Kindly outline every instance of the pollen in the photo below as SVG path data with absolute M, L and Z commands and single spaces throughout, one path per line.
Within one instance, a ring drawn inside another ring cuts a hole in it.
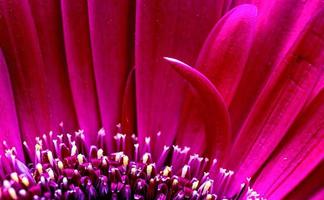
M 247 186 L 248 182 L 243 184 L 240 190 L 229 196 L 226 190 L 235 172 L 218 167 L 216 158 L 209 164 L 209 159 L 201 157 L 197 154 L 189 155 L 190 147 L 181 148 L 177 145 L 163 147 L 160 156 L 156 156 L 151 147 L 152 140 L 147 136 L 141 145 L 135 135 L 128 137 L 120 132 L 113 137 L 115 144 L 115 151 L 108 152 L 105 146 L 106 135 L 103 128 L 98 133 L 98 143 L 88 148 L 85 141 L 86 135 L 81 129 L 74 134 L 58 134 L 52 133 L 36 138 L 34 153 L 28 148 L 28 144 L 23 142 L 28 155 L 36 155 L 30 158 L 34 161 L 25 164 L 16 158 L 16 151 L 7 147 L 3 165 L 8 166 L 9 176 L 0 176 L 1 183 L 0 190 L 1 198 L 6 199 L 52 199 L 56 200 L 75 199 L 136 199 L 140 200 L 149 199 L 182 200 L 186 199 L 209 200 L 232 199 L 245 199 L 249 196 L 258 199 L 258 194 Z M 6 171 L 0 173 L 5 175 Z M 162 132 L 158 132 L 159 137 Z

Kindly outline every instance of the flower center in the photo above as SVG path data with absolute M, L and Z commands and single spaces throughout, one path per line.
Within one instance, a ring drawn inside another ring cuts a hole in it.
M 119 133 L 114 137 L 116 152 L 107 154 L 104 141 L 105 133 L 102 128 L 98 134 L 97 146 L 92 145 L 88 152 L 83 131 L 76 132 L 74 136 L 65 133 L 54 138 L 52 132 L 42 138 L 36 138 L 35 156 L 31 156 L 31 152 L 26 142 L 23 142 L 26 164 L 16 159 L 16 152 L 14 148 L 6 150 L 6 154 L 1 158 L 3 166 L 0 170 L 0 179 L 2 183 L 0 190 L 0 199 L 130 199 L 157 199 L 161 200 L 168 199 L 205 199 L 209 200 L 224 199 L 244 199 L 253 197 L 257 200 L 260 196 L 248 187 L 248 183 L 244 183 L 236 193 L 229 196 L 227 192 L 231 184 L 233 172 L 222 168 L 217 168 L 217 160 L 210 162 L 207 158 L 203 158 L 198 155 L 189 155 L 189 147 L 181 148 L 175 145 L 171 147 L 165 146 L 159 158 L 153 158 L 150 149 L 150 138 L 146 138 L 141 149 L 135 134 L 129 137 Z

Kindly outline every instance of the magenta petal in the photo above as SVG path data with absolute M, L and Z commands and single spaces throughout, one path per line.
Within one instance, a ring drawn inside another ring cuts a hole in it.
M 136 105 L 135 100 L 136 102 L 135 91 L 135 69 L 133 69 L 129 74 L 127 80 L 126 86 L 123 98 L 122 115 L 121 126 L 122 124 L 122 132 L 128 135 L 135 133 L 136 129 Z
M 135 46 L 136 87 L 138 130 L 139 140 L 142 142 L 145 136 L 151 136 L 154 144 L 156 132 L 161 131 L 161 139 L 165 144 L 169 145 L 173 142 L 180 114 L 183 94 L 183 88 L 176 73 L 166 65 L 162 58 L 164 56 L 169 56 L 176 57 L 193 65 L 195 62 L 203 42 L 214 24 L 220 16 L 223 8 L 223 1 L 216 1 L 212 0 L 202 1 L 194 1 L 180 0 L 170 1 L 150 0 L 138 0 L 136 3 L 136 23 Z M 154 146 L 158 149 L 162 149 L 164 146 Z
M 289 200 L 304 199 L 313 199 L 314 196 L 316 200 L 322 200 L 323 195 L 319 197 L 322 197 L 317 199 L 317 195 L 323 193 L 323 189 L 324 187 L 323 183 L 324 177 L 324 162 L 323 162 L 315 168 L 304 180 L 285 197 L 285 199 Z
M 0 3 L 1 9 L 1 22 L 2 27 L 6 27 L 1 30 L 1 44 L 3 47 L 4 54 L 7 60 L 8 68 L 11 78 L 16 105 L 18 119 L 23 140 L 26 140 L 29 144 L 34 142 L 34 137 L 49 131 L 51 128 L 51 115 L 48 96 L 51 88 L 48 88 L 46 84 L 46 75 L 44 67 L 44 62 L 37 35 L 37 31 L 34 23 L 29 5 L 27 1 L 4 1 Z
M 108 138 L 111 138 L 110 134 L 116 133 L 116 125 L 121 122 L 122 102 L 128 71 L 132 65 L 131 60 L 132 47 L 131 34 L 134 23 L 132 20 L 132 15 L 134 7 L 130 1 L 124 1 L 90 0 L 88 4 L 91 44 L 96 85 L 102 122 L 105 129 L 108 135 Z M 107 142 L 112 141 L 108 139 Z
M 230 104 L 239 82 L 248 56 L 254 34 L 255 27 L 256 23 L 257 11 L 256 7 L 252 5 L 243 5 L 235 8 L 220 20 L 212 30 L 202 49 L 197 62 L 197 69 L 207 76 L 216 87 L 222 95 L 227 105 Z
M 84 129 L 87 134 L 90 135 L 88 142 L 94 143 L 95 141 L 97 132 L 101 125 L 100 115 L 97 100 L 97 95 L 94 76 L 91 52 L 90 46 L 90 42 L 88 14 L 86 1 L 72 0 L 70 1 L 61 1 L 62 11 L 63 30 L 64 32 L 65 49 L 69 76 L 73 99 L 79 124 L 81 129 Z
M 234 145 L 229 167 L 238 171 L 238 176 L 242 177 L 252 176 L 267 158 L 281 140 L 296 117 L 302 109 L 312 90 L 319 80 L 323 73 L 324 51 L 324 43 L 322 35 L 324 34 L 324 12 L 320 12 L 308 25 L 302 33 L 294 46 L 278 66 L 276 71 L 268 82 L 247 119 Z
M 256 31 L 256 35 L 252 45 L 248 61 L 235 95 L 229 109 L 231 116 L 233 131 L 234 134 L 238 131 L 249 113 L 258 96 L 261 92 L 268 79 L 273 71 L 274 67 L 278 62 L 288 51 L 309 20 L 323 5 L 323 1 L 317 0 L 305 1 L 291 0 L 287 0 L 283 3 L 282 1 L 265 1 L 267 0 L 258 2 L 259 12 Z
M 78 127 L 78 125 L 74 107 L 68 78 L 64 50 L 64 45 L 61 18 L 60 5 L 59 1 L 48 0 L 44 1 L 30 1 L 31 9 L 35 25 L 37 31 L 37 35 L 42 56 L 43 63 L 42 67 L 46 81 L 46 89 L 50 113 L 51 127 L 52 131 L 58 130 L 60 122 L 63 122 L 65 131 L 75 131 Z
M 1 49 L 0 50 L 0 95 L 1 93 L 0 100 L 0 142 L 1 140 L 0 148 L 1 152 L 4 152 L 3 146 L 2 142 L 6 141 L 9 147 L 15 147 L 18 153 L 18 158 L 22 158 L 23 155 L 22 150 L 22 142 L 20 136 L 18 120 L 17 119 L 15 103 L 8 71 Z
M 206 130 L 205 135 L 205 153 L 211 157 L 214 157 L 220 160 L 222 160 L 226 154 L 229 146 L 230 138 L 230 125 L 229 116 L 224 101 L 221 96 L 217 90 L 209 80 L 202 74 L 198 71 L 186 64 L 173 58 L 169 58 L 165 57 L 166 60 L 170 62 L 172 67 L 176 71 L 186 80 L 192 85 L 201 98 L 204 103 L 204 115 L 200 117 L 205 119 L 205 126 Z M 192 141 L 191 140 L 193 147 L 196 141 Z M 182 133 L 184 138 L 186 137 L 185 133 Z
M 302 113 L 298 117 L 283 140 L 260 173 L 256 179 L 254 187 L 258 192 L 274 199 L 280 199 L 293 189 L 297 184 L 307 176 L 309 172 L 313 170 L 324 158 L 324 140 L 323 142 L 324 134 L 324 89 L 321 92 Z

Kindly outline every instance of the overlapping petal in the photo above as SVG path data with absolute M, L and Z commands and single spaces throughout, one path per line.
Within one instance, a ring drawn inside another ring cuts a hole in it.
M 157 149 L 162 149 L 159 143 L 155 143 L 156 133 L 161 130 L 161 139 L 167 144 L 173 143 L 176 128 L 178 123 L 183 93 L 183 85 L 176 74 L 163 60 L 163 56 L 169 56 L 177 58 L 193 65 L 195 62 L 202 44 L 208 33 L 221 14 L 223 9 L 223 1 L 193 1 L 181 0 L 171 1 L 149 0 L 140 0 L 136 2 L 135 55 L 136 79 L 138 134 L 141 142 L 145 136 L 151 136 L 153 143 Z
M 130 0 L 116 1 L 98 0 L 90 0 L 88 3 L 88 9 L 91 44 L 91 48 L 96 87 L 98 96 L 99 108 L 101 115 L 102 124 L 106 131 L 107 137 L 111 138 L 116 130 L 116 125 L 121 122 L 121 118 L 123 97 L 128 71 L 133 66 L 132 57 L 133 51 L 134 13 L 134 3 Z M 109 139 L 107 139 L 106 143 L 111 143 Z
M 17 152 L 22 152 L 22 147 L 20 133 L 17 116 L 15 104 L 11 86 L 11 82 L 8 71 L 6 63 L 1 50 L 0 51 L 0 95 L 1 93 L 0 100 L 0 139 L 1 143 L 6 142 L 8 146 L 4 144 L 0 144 L 0 149 L 2 152 L 7 148 L 15 147 Z M 23 155 L 20 154 L 19 157 L 21 160 Z M 13 134 L 16 137 L 12 137 Z
M 97 93 L 96 89 L 90 40 L 89 23 L 87 5 L 87 1 L 75 1 L 61 1 L 63 28 L 65 49 L 68 72 L 73 99 L 80 128 L 85 130 L 86 133 L 90 135 L 89 142 L 94 144 L 97 132 L 102 125 L 100 112 L 99 111 Z
M 267 84 L 247 119 L 234 146 L 229 167 L 238 171 L 239 176 L 245 177 L 253 175 L 256 171 L 268 157 L 283 137 L 301 110 L 323 73 L 324 51 L 323 31 L 324 21 L 323 19 L 324 11 L 322 11 L 311 21 L 300 36 L 296 43 L 291 49 L 287 55 L 278 66 L 276 71 Z
M 54 7 L 59 8 L 55 2 L 45 1 L 40 5 L 36 1 L 31 5 L 26 1 L 3 1 L 0 3 L 1 9 L 1 26 L 6 28 L 1 29 L 1 43 L 8 65 L 8 69 L 12 82 L 12 87 L 16 105 L 19 125 L 22 135 L 22 139 L 33 143 L 35 137 L 47 132 L 52 129 L 56 129 L 61 121 L 69 121 L 69 125 L 65 126 L 69 129 L 76 128 L 73 103 L 70 98 L 69 91 L 68 80 L 65 74 L 64 55 L 60 52 L 64 51 L 60 45 L 61 39 L 60 35 L 52 31 L 60 31 L 60 26 L 59 9 L 50 10 Z M 45 28 L 49 22 L 53 24 L 49 30 Z M 34 10 L 41 5 L 44 10 Z M 34 18 L 41 18 L 34 21 Z
M 257 177 L 254 187 L 257 191 L 265 195 L 274 199 L 278 199 L 282 198 L 294 188 L 315 168 L 323 161 L 324 157 L 324 90 L 322 90 L 304 111 L 298 117 L 275 152 L 269 159 L 265 166 Z
M 211 32 L 204 45 L 200 53 L 197 63 L 197 69 L 207 76 L 217 88 L 222 95 L 227 105 L 229 105 L 236 91 L 237 86 L 241 78 L 249 53 L 251 45 L 253 40 L 257 17 L 257 8 L 252 5 L 243 5 L 235 8 L 225 15 L 216 25 Z
M 317 0 L 306 1 L 292 0 L 285 1 L 250 1 L 253 3 L 257 4 L 259 9 L 259 14 L 256 31 L 256 35 L 251 48 L 250 55 L 236 93 L 230 106 L 229 109 L 232 121 L 233 132 L 237 133 L 246 119 L 255 102 L 273 71 L 276 65 L 286 54 L 311 17 L 321 8 L 323 7 L 323 1 Z
M 204 119 L 205 125 L 205 131 L 204 152 L 211 157 L 214 157 L 222 161 L 227 153 L 230 143 L 231 136 L 230 127 L 230 121 L 226 106 L 222 97 L 218 91 L 208 79 L 202 74 L 193 68 L 182 62 L 172 58 L 164 58 L 170 62 L 172 67 L 196 90 L 203 103 L 204 101 L 204 115 L 200 116 Z M 188 140 L 192 140 L 189 137 Z M 185 135 L 182 137 L 186 137 Z M 196 141 L 192 141 L 193 143 Z

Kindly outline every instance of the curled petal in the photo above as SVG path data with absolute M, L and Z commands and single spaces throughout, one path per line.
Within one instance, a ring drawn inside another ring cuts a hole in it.
M 252 5 L 243 5 L 237 7 L 231 11 L 217 23 L 211 32 L 202 49 L 197 62 L 197 69 L 207 76 L 216 87 L 223 97 L 227 105 L 229 105 L 234 95 L 244 69 L 244 68 L 254 36 L 255 27 L 256 25 L 257 11 L 256 7 Z
M 222 160 L 226 154 L 229 146 L 230 138 L 230 122 L 228 113 L 224 101 L 221 96 L 217 90 L 209 80 L 202 74 L 198 71 L 186 64 L 182 62 L 172 58 L 164 57 L 170 63 L 174 70 L 180 74 L 197 92 L 204 103 L 205 107 L 204 113 L 203 117 L 205 121 L 205 153 L 209 155 L 213 156 L 220 160 Z M 187 137 L 184 134 L 183 137 Z
M 165 55 L 180 58 L 192 65 L 195 63 L 202 45 L 209 32 L 223 12 L 224 0 L 216 1 L 212 0 L 202 1 L 175 0 L 173 1 L 149 0 L 137 0 L 136 5 L 135 60 L 136 74 L 136 95 L 139 142 L 144 141 L 145 136 L 150 136 L 153 144 L 158 149 L 163 149 L 159 142 L 154 142 L 159 138 L 164 141 L 167 145 L 171 145 L 175 138 L 177 125 L 179 121 L 184 92 L 183 85 L 176 73 L 161 59 Z M 157 138 L 156 133 L 161 131 L 161 135 Z

